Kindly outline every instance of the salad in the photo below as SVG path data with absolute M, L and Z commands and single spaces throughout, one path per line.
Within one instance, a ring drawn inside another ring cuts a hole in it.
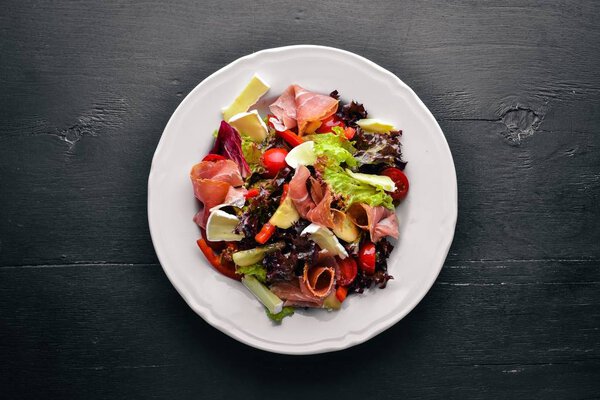
M 338 310 L 347 296 L 372 287 L 384 288 L 392 276 L 388 275 L 387 260 L 394 246 L 387 238 L 398 239 L 399 231 L 395 208 L 408 194 L 409 183 L 403 171 L 406 164 L 401 153 L 401 131 L 381 120 L 370 118 L 364 106 L 354 101 L 343 103 L 337 91 L 326 94 L 312 92 L 294 84 L 289 86 L 268 108 L 269 112 L 261 116 L 255 106 L 270 88 L 263 80 L 255 75 L 230 105 L 222 110 L 222 119 L 211 151 L 197 164 L 192 167 L 190 175 L 195 196 L 200 206 L 194 220 L 202 232 L 197 244 L 209 263 L 221 274 L 241 282 L 264 305 L 267 315 L 276 323 L 293 314 L 295 307 L 305 307 Z

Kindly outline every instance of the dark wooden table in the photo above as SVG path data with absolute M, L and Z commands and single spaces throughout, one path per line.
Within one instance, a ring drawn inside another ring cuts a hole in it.
M 145 2 L 110 1 L 90 2 L 3 0 L 0 21 L 0 397 L 8 399 L 84 398 L 247 399 L 337 398 L 578 399 L 600 398 L 600 3 L 592 1 L 285 1 Z M 274 355 L 247 347 L 218 332 L 191 311 L 170 284 L 157 261 L 149 235 L 146 216 L 146 183 L 152 155 L 168 118 L 186 94 L 205 77 L 236 58 L 259 49 L 299 43 L 330 45 L 359 53 L 397 74 L 415 90 L 439 121 L 453 153 L 458 176 L 459 216 L 455 239 L 440 277 L 422 303 L 400 323 L 367 343 L 342 352 L 304 357 Z

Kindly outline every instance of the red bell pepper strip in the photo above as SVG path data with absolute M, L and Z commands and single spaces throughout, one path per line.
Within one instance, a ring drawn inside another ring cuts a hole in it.
M 286 182 L 283 186 L 283 190 L 282 195 L 280 200 L 280 204 L 283 203 L 283 202 L 287 196 L 289 189 L 289 184 L 287 183 Z
M 337 288 L 335 294 L 337 299 L 341 302 L 343 302 L 345 299 L 347 295 L 348 289 L 345 287 L 341 286 Z
M 278 131 L 275 133 L 279 136 L 292 147 L 296 147 L 298 145 L 303 143 L 304 141 L 302 138 L 290 130 L 285 130 L 287 131 L 281 131 L 283 132 Z
M 344 133 L 346 137 L 348 140 L 352 140 L 356 133 L 356 129 L 351 127 L 347 127 L 344 129 Z
M 259 244 L 265 244 L 270 238 L 273 234 L 275 232 L 276 228 L 275 226 L 267 222 L 263 226 L 258 234 L 256 234 L 255 239 Z
M 197 240 L 197 244 L 204 255 L 209 262 L 217 271 L 226 276 L 232 279 L 236 280 L 240 280 L 241 276 L 235 273 L 235 270 L 233 266 L 223 265 L 221 261 L 221 257 L 215 253 L 211 247 L 209 247 L 205 240 L 201 238 Z

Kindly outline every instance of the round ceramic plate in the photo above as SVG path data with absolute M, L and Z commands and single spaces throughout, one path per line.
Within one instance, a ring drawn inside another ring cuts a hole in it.
M 183 100 L 168 122 L 153 158 L 148 187 L 148 219 L 154 247 L 166 275 L 191 308 L 210 324 L 235 339 L 260 349 L 285 354 L 311 354 L 339 350 L 364 342 L 396 323 L 415 307 L 432 286 L 441 269 L 453 237 L 457 215 L 457 185 L 453 160 L 443 133 L 433 116 L 412 90 L 393 74 L 365 58 L 349 52 L 329 47 L 302 45 L 265 50 L 238 59 L 205 79 Z M 340 311 L 300 310 L 277 326 L 268 319 L 262 306 L 240 283 L 220 275 L 206 261 L 196 245 L 200 232 L 192 219 L 198 208 L 189 177 L 190 168 L 205 156 L 213 143 L 212 132 L 217 128 L 221 119 L 221 108 L 231 102 L 255 73 L 271 85 L 271 89 L 258 107 L 263 107 L 290 84 L 298 84 L 307 89 L 322 93 L 338 90 L 345 102 L 353 99 L 364 104 L 370 116 L 391 122 L 403 131 L 403 155 L 408 164 L 405 171 L 410 181 L 410 190 L 407 198 L 397 209 L 400 225 L 400 238 L 388 261 L 389 272 L 394 278 L 384 290 L 374 288 L 361 295 L 350 295 Z

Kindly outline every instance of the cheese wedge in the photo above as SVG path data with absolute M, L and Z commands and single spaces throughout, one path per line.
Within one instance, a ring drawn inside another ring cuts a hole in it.
M 396 130 L 393 125 L 383 121 L 376 119 L 367 118 L 369 119 L 362 119 L 356 122 L 359 127 L 365 131 L 369 132 L 378 133 L 387 133 L 391 131 Z
M 223 119 L 228 122 L 234 115 L 245 112 L 253 105 L 269 90 L 270 86 L 263 81 L 258 75 L 254 75 L 246 86 L 230 105 L 226 107 L 222 110 L 223 114 Z
M 258 143 L 262 142 L 266 137 L 268 133 L 268 129 L 256 110 L 251 110 L 253 111 L 239 113 L 235 115 L 229 120 L 229 124 L 238 130 L 238 132 L 245 134 L 250 137 L 251 140 Z

